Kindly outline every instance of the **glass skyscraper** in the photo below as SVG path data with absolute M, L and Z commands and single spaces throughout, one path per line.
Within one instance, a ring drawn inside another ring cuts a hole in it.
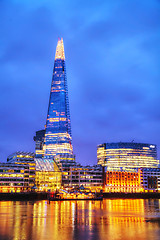
M 44 159 L 52 159 L 57 154 L 73 154 L 72 139 L 71 132 L 71 128 L 69 108 L 68 94 L 67 85 L 66 71 L 65 64 L 65 57 L 64 50 L 63 39 L 59 39 L 57 45 L 54 64 L 53 74 L 51 88 L 47 117 L 45 133 L 44 144 L 43 148 L 44 150 Z

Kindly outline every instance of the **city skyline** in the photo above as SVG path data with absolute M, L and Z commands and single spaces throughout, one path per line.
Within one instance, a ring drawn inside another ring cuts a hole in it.
M 158 160 L 160 156 L 160 143 L 159 139 L 160 129 L 160 114 L 159 110 L 160 94 L 159 78 L 160 74 L 158 63 L 160 59 L 159 50 L 159 38 L 160 34 L 159 25 L 160 15 L 159 11 L 160 5 L 159 1 L 130 1 L 130 3 L 117 1 L 113 3 L 95 2 L 92 6 L 87 2 L 82 1 L 82 5 L 68 1 L 60 8 L 59 3 L 39 1 L 21 3 L 21 1 L 0 1 L 0 19 L 2 23 L 1 34 L 2 38 L 1 51 L 1 61 L 0 66 L 2 79 L 0 84 L 1 94 L 1 103 L 0 107 L 1 117 L 0 134 L 1 132 L 0 149 L 1 161 L 6 161 L 8 155 L 16 151 L 35 151 L 33 137 L 36 131 L 43 129 L 46 119 L 55 49 L 57 37 L 63 37 L 66 56 L 67 73 L 74 153 L 76 154 L 76 161 L 84 164 L 88 163 L 95 164 L 97 145 L 106 142 L 131 141 L 156 144 L 158 152 Z

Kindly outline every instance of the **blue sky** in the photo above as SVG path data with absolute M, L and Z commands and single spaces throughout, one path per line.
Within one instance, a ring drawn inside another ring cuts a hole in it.
M 144 0 L 84 1 L 77 1 L 29 0 L 25 1 L 17 0 L 0 0 L 0 6 L 0 71 L 1 75 L 0 86 L 0 113 L 1 117 L 0 132 L 0 161 L 6 161 L 7 156 L 15 151 L 34 151 L 34 144 L 33 137 L 36 131 L 44 128 L 47 112 L 54 60 L 56 46 L 58 37 L 63 37 L 66 57 L 66 66 L 68 83 L 73 145 L 78 162 L 96 164 L 96 145 L 106 142 L 131 141 L 157 144 L 158 149 L 160 149 L 160 43 L 160 0 Z

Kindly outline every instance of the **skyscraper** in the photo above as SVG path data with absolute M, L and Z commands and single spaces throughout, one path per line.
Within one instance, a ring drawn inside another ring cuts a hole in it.
M 66 71 L 65 66 L 65 57 L 64 50 L 63 39 L 59 39 L 57 45 L 54 64 L 53 74 L 51 87 L 49 103 L 48 110 L 46 125 L 44 143 L 44 159 L 52 159 L 57 154 L 73 154 L 72 139 L 71 132 L 71 128 L 69 108 L 68 94 L 67 85 Z

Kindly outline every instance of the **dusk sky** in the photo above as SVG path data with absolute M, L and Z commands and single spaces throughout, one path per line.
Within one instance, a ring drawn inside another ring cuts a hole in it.
M 160 154 L 160 0 L 154 0 L 100 0 L 72 0 L 59 1 L 49 0 L 0 0 L 0 73 L 1 77 L 0 84 L 0 113 L 1 117 L 0 132 L 0 161 L 6 161 L 8 155 L 16 151 L 34 151 L 35 145 L 33 139 L 36 131 L 43 129 L 46 121 L 56 46 L 59 37 L 63 37 L 65 50 L 70 109 L 74 153 L 77 161 L 83 164 L 96 164 L 96 153 L 97 145 L 106 142 L 131 141 L 156 144 Z

